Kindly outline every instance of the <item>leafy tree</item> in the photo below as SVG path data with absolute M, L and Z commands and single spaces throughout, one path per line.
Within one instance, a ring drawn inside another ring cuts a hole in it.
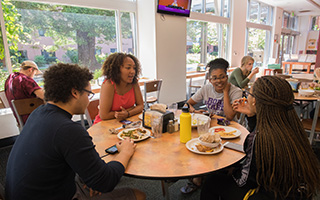
M 92 9 L 90 8 L 67 6 L 15 1 L 14 4 L 16 5 L 21 16 L 21 23 L 26 27 L 26 31 L 31 34 L 35 34 L 39 30 L 45 30 L 45 36 L 50 37 L 55 41 L 54 45 L 42 47 L 49 52 L 54 51 L 60 48 L 70 49 L 72 45 L 77 45 L 79 64 L 87 66 L 92 70 L 100 68 L 100 64 L 96 61 L 95 53 L 96 43 L 114 43 L 116 39 L 115 16 L 115 12 L 110 10 Z M 127 28 L 122 26 L 123 35 L 129 35 L 130 30 L 130 26 Z M 36 41 L 30 41 L 30 43 L 34 43 Z

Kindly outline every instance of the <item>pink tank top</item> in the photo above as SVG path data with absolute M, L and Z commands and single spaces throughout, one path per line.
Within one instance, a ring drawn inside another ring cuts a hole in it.
M 116 85 L 112 80 L 111 82 L 114 87 L 114 94 L 112 106 L 111 111 L 119 111 L 121 110 L 120 106 L 121 106 L 126 109 L 130 108 L 135 105 L 135 99 L 134 88 L 130 89 L 128 92 L 123 95 L 121 95 L 117 94 L 116 89 Z M 98 123 L 98 122 L 102 121 L 99 115 L 100 114 L 98 114 L 95 119 L 94 124 Z M 105 79 L 104 83 L 106 81 Z

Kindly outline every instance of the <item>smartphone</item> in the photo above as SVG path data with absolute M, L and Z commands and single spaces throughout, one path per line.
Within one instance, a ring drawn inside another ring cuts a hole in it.
M 243 149 L 243 145 L 238 144 L 231 142 L 226 142 L 224 145 L 224 147 L 232 149 L 238 151 L 245 153 Z
M 109 154 L 114 154 L 118 152 L 118 150 L 116 146 L 117 145 L 114 145 L 110 147 L 106 149 L 105 148 L 105 152 Z
M 129 120 L 122 120 L 119 122 L 125 125 L 131 124 L 133 122 Z

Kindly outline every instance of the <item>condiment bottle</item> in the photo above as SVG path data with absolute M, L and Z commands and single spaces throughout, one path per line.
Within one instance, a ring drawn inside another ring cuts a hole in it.
M 191 138 L 191 114 L 189 112 L 189 104 L 185 104 L 182 109 L 182 114 L 180 116 L 180 142 L 184 143 L 188 142 Z
M 174 122 L 174 132 L 177 132 L 179 130 L 179 126 L 178 119 L 175 119 Z
M 173 120 L 169 120 L 169 122 L 167 126 L 167 132 L 169 133 L 173 133 L 174 131 L 174 129 Z

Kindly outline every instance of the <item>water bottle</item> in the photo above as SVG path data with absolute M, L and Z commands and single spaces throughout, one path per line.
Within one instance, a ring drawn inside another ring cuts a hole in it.
M 191 141 L 191 114 L 189 112 L 189 104 L 185 104 L 182 109 L 182 114 L 180 116 L 180 142 L 185 143 L 187 143 L 190 139 Z

